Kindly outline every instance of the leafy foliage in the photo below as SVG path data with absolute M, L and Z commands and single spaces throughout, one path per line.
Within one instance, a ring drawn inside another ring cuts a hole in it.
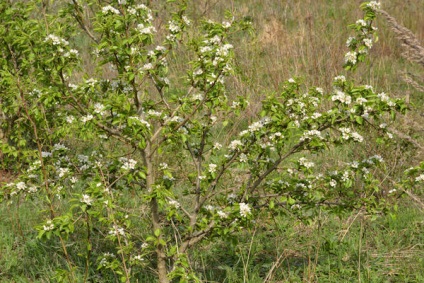
M 40 9 L 36 2 L 0 4 L 2 23 L 0 38 L 2 79 L 1 92 L 2 111 L 7 118 L 2 127 L 8 134 L 8 140 L 0 143 L 6 163 L 17 162 L 16 168 L 21 173 L 17 180 L 4 186 L 1 196 L 8 201 L 20 197 L 41 199 L 45 207 L 38 212 L 43 220 L 37 228 L 39 240 L 58 239 L 68 268 L 58 271 L 58 280 L 75 281 L 74 269 L 85 269 L 84 281 L 94 279 L 93 266 L 106 277 L 117 276 L 123 283 L 147 273 L 158 277 L 159 281 L 200 282 L 199 276 L 190 266 L 190 250 L 215 238 L 236 240 L 241 230 L 251 227 L 260 214 L 290 213 L 310 222 L 321 212 L 336 213 L 359 209 L 375 214 L 386 211 L 387 204 L 381 192 L 379 172 L 385 170 L 383 158 L 376 155 L 363 160 L 354 160 L 342 167 L 330 168 L 317 166 L 310 159 L 335 147 L 363 142 L 365 130 L 376 129 L 381 142 L 390 142 L 391 135 L 383 123 L 406 110 L 404 102 L 375 91 L 371 86 L 358 85 L 342 75 L 335 77 L 332 90 L 304 86 L 299 78 L 287 80 L 278 94 L 270 94 L 263 100 L 261 114 L 228 140 L 216 133 L 229 131 L 231 120 L 244 111 L 250 102 L 241 95 L 228 98 L 225 79 L 234 74 L 234 52 L 228 36 L 250 28 L 248 22 L 237 22 L 230 16 L 223 22 L 204 21 L 200 27 L 191 27 L 192 23 L 185 15 L 186 3 L 176 5 L 166 26 L 156 26 L 153 13 L 147 6 L 127 0 L 100 5 L 103 1 L 71 1 L 56 15 L 42 10 L 43 17 L 34 16 Z M 362 6 L 366 16 L 351 27 L 358 34 L 349 40 L 344 69 L 355 70 L 357 64 L 364 61 L 375 37 L 372 24 L 377 8 L 369 3 Z M 73 38 L 83 32 L 91 41 L 89 58 L 98 66 L 94 75 L 84 71 L 79 48 Z M 193 56 L 184 73 L 172 74 L 169 63 L 181 48 Z M 74 243 L 82 238 L 84 266 L 77 265 L 66 243 Z M 136 201 L 138 214 L 130 214 L 124 196 L 129 193 Z M 417 177 L 411 182 L 405 181 L 398 186 L 411 186 L 421 180 Z M 93 17 L 85 17 L 83 11 L 93 11 Z

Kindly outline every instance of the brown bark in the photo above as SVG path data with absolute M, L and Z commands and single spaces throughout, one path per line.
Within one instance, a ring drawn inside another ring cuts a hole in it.
M 157 265 L 157 270 L 160 283 L 168 283 L 170 282 L 167 276 L 166 255 L 165 248 L 162 244 L 158 243 L 156 247 Z M 152 163 L 153 156 L 151 154 L 151 144 L 149 140 L 144 151 L 144 162 L 146 166 L 147 170 L 146 176 L 146 180 L 147 190 L 152 189 L 154 182 L 154 175 Z M 153 235 L 156 230 L 161 230 L 162 227 L 157 200 L 156 198 L 152 198 L 150 202 L 150 206 L 152 218 L 152 229 Z M 159 235 L 157 240 L 162 241 L 162 235 Z

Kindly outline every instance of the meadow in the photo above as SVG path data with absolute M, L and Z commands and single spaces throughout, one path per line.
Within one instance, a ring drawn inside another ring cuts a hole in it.
M 384 16 L 377 15 L 378 38 L 366 59 L 349 77 L 360 85 L 369 85 L 395 99 L 402 99 L 408 107 L 406 114 L 399 113 L 387 126 L 395 137 L 383 141 L 371 126 L 362 132 L 363 142 L 324 147 L 304 154 L 322 173 L 345 166 L 352 160 L 362 160 L 378 154 L 385 162 L 381 169 L 373 169 L 379 203 L 370 210 L 356 203 L 347 209 L 330 213 L 318 207 L 299 213 L 291 207 L 273 210 L 274 202 L 262 203 L 252 195 L 251 208 L 261 207 L 249 223 L 243 221 L 240 228 L 229 228 L 228 233 L 207 236 L 202 244 L 187 251 L 187 257 L 174 259 L 171 247 L 167 252 L 171 261 L 179 262 L 188 279 L 177 273 L 169 282 L 275 282 L 424 282 L 424 195 L 421 184 L 409 189 L 396 185 L 409 167 L 419 165 L 424 156 L 424 138 L 423 89 L 424 67 L 402 55 L 404 48 Z M 0 234 L 0 282 L 158 282 L 155 253 L 160 254 L 160 248 L 144 253 L 142 263 L 136 264 L 131 250 L 145 242 L 150 245 L 165 246 L 161 241 L 184 241 L 178 231 L 186 232 L 182 218 L 197 211 L 188 209 L 179 215 L 176 210 L 194 202 L 187 187 L 196 183 L 196 177 L 181 169 L 196 171 L 196 159 L 203 155 L 187 147 L 191 156 L 179 154 L 178 142 L 166 144 L 155 160 L 166 179 L 186 180 L 175 186 L 175 193 L 164 197 L 173 208 L 161 210 L 162 223 L 150 222 L 151 201 L 137 186 L 149 188 L 149 174 L 121 176 L 119 166 L 115 164 L 105 178 L 99 172 L 87 191 L 84 182 L 63 181 L 68 185 L 51 194 L 61 197 L 50 199 L 50 193 L 38 197 L 28 194 L 13 198 L 8 183 L 12 183 L 28 170 L 29 164 L 24 164 L 31 153 L 14 156 L 5 151 L 1 153 Z M 285 90 L 288 79 L 293 78 L 305 85 L 303 90 L 318 86 L 328 93 L 333 91 L 335 77 L 348 74 L 342 67 L 347 50 L 346 41 L 353 32 L 347 27 L 363 16 L 358 1 L 324 0 L 286 1 L 269 0 L 215 1 L 189 1 L 185 14 L 190 19 L 189 34 L 201 34 L 194 28 L 207 18 L 222 23 L 227 15 L 251 23 L 252 29 L 245 32 L 228 33 L 228 39 L 234 48 L 234 75 L 226 79 L 225 94 L 229 101 L 244 97 L 248 103 L 239 116 L 217 117 L 225 121 L 222 127 L 212 128 L 211 137 L 223 144 L 230 144 L 240 131 L 255 123 L 262 111 L 262 101 Z M 92 128 L 86 128 L 82 134 L 86 139 L 72 130 L 57 133 L 57 139 L 75 152 L 93 156 L 108 152 L 113 157 L 131 151 L 133 145 L 121 143 L 119 139 L 99 143 Z M 424 41 L 424 0 L 393 0 L 380 3 L 383 9 L 414 34 L 423 47 Z M 80 30 L 68 39 L 71 45 L 78 47 L 82 68 L 71 74 L 75 82 L 99 75 L 112 80 L 119 72 L 93 62 L 90 37 Z M 168 61 L 169 81 L 177 86 L 164 94 L 170 96 L 170 107 L 180 102 L 172 98 L 182 94 L 188 66 L 194 53 L 176 45 Z M 94 210 L 96 199 L 104 201 L 94 183 L 99 182 L 116 190 L 116 206 L 108 206 L 108 212 Z M 154 16 L 154 27 L 165 26 L 171 14 L 169 6 L 162 1 L 148 1 Z M 135 264 L 130 268 L 110 265 L 105 273 L 99 261 L 104 250 L 128 256 L 122 263 Z M 62 216 L 63 230 L 58 234 L 39 233 L 52 213 Z M 231 169 L 228 180 L 222 187 L 236 187 L 238 183 L 248 182 L 248 175 L 242 172 L 243 166 Z M 104 225 L 118 222 L 127 225 L 131 238 L 122 245 L 118 231 L 108 231 Z M 4 144 L 11 143 L 7 136 L 15 129 L 4 119 L 2 123 Z M 41 1 L 47 14 L 63 7 L 55 2 Z M 237 210 L 243 219 L 242 204 L 250 200 L 241 195 Z M 209 223 L 204 215 L 204 221 L 195 225 L 205 232 Z M 146 93 L 153 92 L 158 86 L 153 83 L 145 86 Z M 300 179 L 311 173 L 300 165 Z M 215 168 L 209 164 L 210 178 L 215 179 Z M 95 17 L 91 10 L 83 11 L 85 18 Z M 143 161 L 145 151 L 131 156 Z M 165 167 L 162 159 L 167 153 L 170 157 Z M 332 107 L 330 101 L 322 104 L 321 109 Z M 223 210 L 224 219 L 235 211 Z M 173 231 L 168 238 L 159 231 Z M 294 163 L 300 155 L 294 155 L 288 162 Z M 409 81 L 406 76 L 418 82 L 418 87 Z M 124 277 L 130 269 L 136 275 Z M 207 207 L 200 212 L 209 216 Z M 283 193 L 287 204 L 292 200 Z M 166 35 L 159 32 L 157 36 L 161 39 Z M 163 225 L 157 230 L 150 226 Z M 82 213 L 69 216 L 76 210 Z M 88 87 L 84 92 L 92 94 Z M 14 123 L 25 123 L 18 119 Z

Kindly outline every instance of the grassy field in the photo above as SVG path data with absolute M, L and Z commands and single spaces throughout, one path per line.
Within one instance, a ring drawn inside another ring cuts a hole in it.
M 257 222 L 252 229 L 245 230 L 238 242 L 231 245 L 223 241 L 214 242 L 193 252 L 191 265 L 204 282 L 250 283 L 263 282 L 424 282 L 424 192 L 416 191 L 403 197 L 389 214 L 371 218 L 360 211 L 338 217 L 323 215 L 312 222 L 305 223 L 290 215 L 275 215 Z M 253 23 L 254 33 L 249 36 L 234 35 L 233 42 L 237 59 L 238 74 L 230 81 L 229 97 L 242 94 L 250 98 L 250 107 L 246 114 L 234 122 L 234 127 L 256 116 L 262 99 L 268 94 L 278 92 L 283 82 L 291 77 L 302 77 L 307 85 L 320 87 L 331 91 L 333 78 L 343 73 L 342 64 L 346 48 L 345 43 L 350 33 L 348 25 L 355 22 L 360 15 L 359 5 L 361 1 L 321 0 L 294 1 L 290 0 L 228 0 L 193 0 L 187 14 L 195 23 L 204 18 L 222 20 L 226 10 L 231 11 L 236 18 L 245 18 Z M 34 226 L 40 224 L 36 212 L 41 204 L 41 200 L 16 200 L 12 202 L 0 202 L 0 282 L 56 282 L 60 276 L 59 270 L 65 266 L 64 259 L 59 254 L 60 247 L 56 241 L 46 242 L 35 240 L 36 233 Z M 369 62 L 358 69 L 355 76 L 360 83 L 373 85 L 378 91 L 383 91 L 394 97 L 405 98 L 412 108 L 407 115 L 399 118 L 396 123 L 390 126 L 419 144 L 424 143 L 424 116 L 421 109 L 424 105 L 423 93 L 401 80 L 404 72 L 423 78 L 424 69 L 401 57 L 402 47 L 382 17 L 376 22 L 379 29 L 379 40 L 372 49 Z M 399 138 L 399 142 L 389 147 L 365 142 L 363 146 L 344 148 L 343 151 L 360 158 L 371 153 L 381 155 L 386 161 L 389 168 L 387 179 L 396 179 L 404 169 L 423 160 L 424 152 L 410 141 Z M 424 43 L 424 0 L 399 1 L 401 0 L 383 1 L 382 8 L 415 34 L 420 41 Z M 337 149 L 324 156 L 315 157 L 318 164 L 343 162 Z M 79 254 L 81 249 L 77 238 L 70 247 L 74 262 L 85 261 Z M 178 74 L 187 58 L 182 54 L 170 64 L 173 73 Z M 0 182 L 13 180 L 14 172 L 1 171 Z M 92 282 L 118 282 L 116 277 L 104 278 L 99 275 Z M 133 282 L 153 282 L 147 275 Z M 129 193 L 123 200 L 130 203 L 135 201 Z M 140 208 L 134 203 L 130 212 L 136 214 Z M 77 271 L 78 280 L 82 283 L 83 273 Z M 86 39 L 78 39 L 82 45 L 87 44 Z M 87 70 L 94 69 L 87 60 Z M 162 3 L 151 3 L 162 9 Z M 389 182 L 383 185 L 389 190 Z M 146 227 L 139 226 L 140 231 Z
M 424 224 L 423 211 L 408 201 L 401 203 L 399 212 L 372 220 L 360 213 L 353 213 L 340 219 L 326 216 L 320 217 L 313 223 L 305 224 L 292 217 L 278 215 L 263 222 L 258 222 L 253 229 L 245 231 L 237 244 L 233 245 L 223 241 L 216 242 L 194 252 L 192 266 L 205 282 L 383 282 L 424 282 L 424 237 L 423 230 Z M 2 224 L 0 230 L 0 262 L 1 282 L 56 282 L 57 269 L 63 268 L 63 257 L 59 254 L 60 247 L 56 241 L 41 242 L 34 239 L 36 233 L 33 228 L 39 221 L 34 213 L 36 203 L 26 203 L 6 205 L 1 205 Z M 79 245 L 78 241 L 74 246 L 68 246 L 69 250 L 74 252 L 73 260 L 82 264 L 83 258 L 78 256 Z M 98 277 L 95 282 L 114 282 L 118 279 Z M 138 278 L 139 282 L 151 282 L 152 278 Z M 267 233 L 260 232 L 271 228 Z

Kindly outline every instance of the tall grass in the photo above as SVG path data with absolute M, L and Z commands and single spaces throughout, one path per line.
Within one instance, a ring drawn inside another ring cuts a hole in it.
M 194 251 L 192 266 L 202 275 L 205 282 L 424 282 L 424 256 L 423 213 L 420 206 L 409 199 L 400 203 L 398 212 L 375 220 L 368 219 L 360 212 L 338 219 L 322 216 L 312 223 L 303 223 L 294 217 L 278 215 L 260 222 L 250 231 L 246 231 L 238 243 L 215 242 L 205 249 Z M 321 86 L 330 91 L 333 78 L 342 73 L 341 66 L 346 49 L 345 43 L 350 31 L 345 27 L 359 17 L 358 1 L 330 0 L 306 0 L 302 1 L 260 0 L 198 0 L 191 3 L 188 14 L 195 21 L 200 21 L 203 17 L 221 20 L 228 9 L 237 17 L 251 20 L 256 31 L 252 36 L 234 35 L 233 40 L 237 55 L 238 75 L 230 81 L 230 95 L 244 94 L 250 98 L 251 104 L 249 113 L 234 123 L 234 127 L 258 113 L 260 99 L 269 93 L 277 92 L 284 80 L 294 76 L 302 76 L 309 85 Z M 55 253 L 55 243 L 42 243 L 35 240 L 33 226 L 39 223 L 33 212 L 38 206 L 37 201 L 18 203 L 0 203 L 0 282 L 55 282 L 56 270 L 63 265 L 63 259 Z M 402 48 L 384 20 L 380 19 L 376 25 L 380 27 L 379 42 L 375 44 L 367 66 L 360 67 L 355 75 L 365 84 L 369 84 L 396 97 L 408 97 L 412 111 L 393 128 L 421 143 L 424 120 L 422 113 L 423 93 L 400 78 L 403 71 L 422 75 L 422 68 L 412 65 L 401 56 Z M 395 178 L 406 165 L 422 159 L 424 154 L 406 139 L 391 147 L 381 145 L 342 149 L 359 158 L 368 153 L 378 153 L 386 159 L 390 168 L 388 178 Z M 419 42 L 424 42 L 424 13 L 422 0 L 400 1 L 383 1 L 383 8 L 401 24 L 411 30 Z M 187 55 L 182 53 L 173 66 L 175 74 L 180 74 L 186 61 Z M 316 157 L 332 162 L 343 162 L 337 150 L 324 157 Z M 159 16 L 165 9 L 163 4 L 152 1 Z M 14 176 L 4 173 L 0 178 L 0 182 L 5 182 Z M 87 71 L 95 72 L 89 60 L 85 60 Z M 96 282 L 113 282 L 114 278 L 105 279 L 99 276 Z M 88 45 L 86 38 L 79 38 L 82 47 Z M 78 260 L 78 247 L 69 247 L 75 251 L 75 260 Z M 272 227 L 271 233 L 257 233 Z M 149 282 L 149 278 L 138 278 L 139 282 Z M 134 201 L 134 197 L 128 194 L 126 201 Z M 140 210 L 129 212 L 140 214 Z

